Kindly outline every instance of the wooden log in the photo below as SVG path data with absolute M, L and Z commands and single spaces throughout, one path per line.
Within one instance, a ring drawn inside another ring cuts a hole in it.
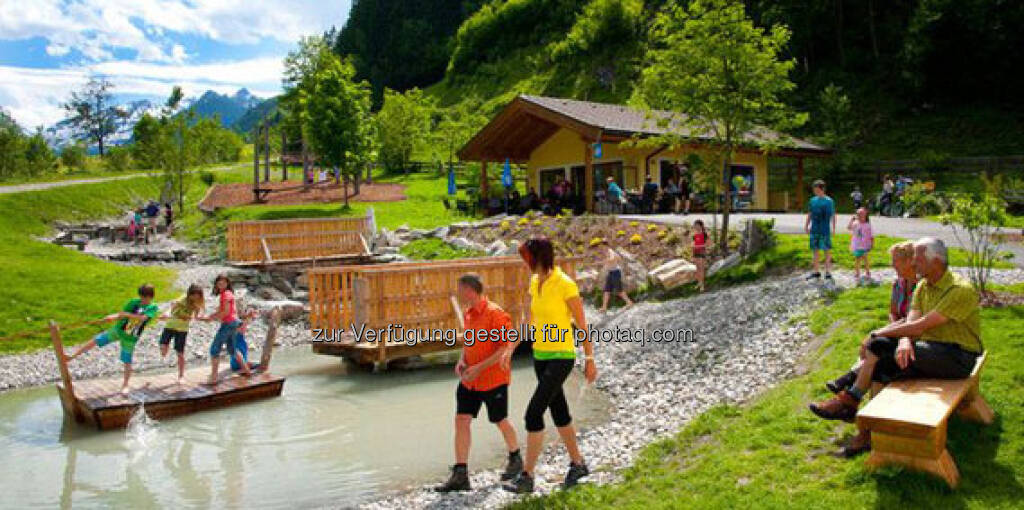
M 269 366 L 272 356 L 274 345 L 276 339 L 280 317 L 280 309 L 276 306 L 271 312 L 268 321 L 268 328 L 263 347 L 259 368 L 259 372 L 265 372 L 269 370 Z
M 85 420 L 79 407 L 75 393 L 73 383 L 68 366 L 60 333 L 59 325 L 54 321 L 51 320 L 49 324 L 50 335 L 53 348 L 57 363 L 62 385 L 58 387 L 58 393 L 65 413 L 73 418 L 77 422 L 81 422 Z
M 264 257 L 265 261 L 269 262 L 273 261 L 270 250 L 268 246 L 265 238 L 261 238 L 261 243 L 263 250 Z

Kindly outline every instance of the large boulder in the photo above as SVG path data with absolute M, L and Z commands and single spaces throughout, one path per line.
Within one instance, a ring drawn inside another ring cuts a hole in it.
M 428 232 L 427 236 L 436 238 L 443 239 L 448 236 L 450 229 L 448 226 L 440 226 Z
M 477 243 L 470 240 L 464 237 L 455 237 L 446 241 L 456 248 L 472 250 L 485 251 L 483 247 Z
M 707 271 L 707 277 L 710 277 L 720 271 L 728 269 L 737 266 L 743 258 L 741 256 L 737 251 L 728 256 L 713 263 Z
M 581 269 L 576 272 L 576 282 L 578 287 L 584 292 L 588 292 L 598 287 L 599 284 L 598 279 L 600 274 L 598 270 L 594 269 Z
M 697 269 L 695 265 L 685 259 L 677 258 L 667 262 L 650 271 L 651 277 L 666 289 L 671 288 L 693 281 L 696 277 Z
M 294 292 L 294 288 L 289 282 L 283 275 L 274 275 L 271 281 L 271 285 L 276 289 L 280 291 L 284 296 L 290 295 Z
M 273 286 L 260 286 L 253 292 L 258 299 L 265 300 L 286 300 L 290 293 L 286 294 L 279 290 Z

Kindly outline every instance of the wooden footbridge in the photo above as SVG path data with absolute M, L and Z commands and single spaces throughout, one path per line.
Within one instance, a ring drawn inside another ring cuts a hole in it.
M 523 322 L 525 298 L 529 282 L 529 271 L 519 257 L 487 257 L 443 261 L 399 263 L 308 269 L 310 313 L 309 319 L 313 337 L 312 348 L 314 353 L 341 356 L 362 364 L 384 365 L 392 360 L 460 348 L 460 342 L 443 341 L 441 333 L 459 329 L 461 312 L 453 301 L 459 276 L 469 272 L 477 273 L 482 279 L 487 298 L 501 306 L 511 315 L 515 328 Z M 353 331 L 368 330 L 386 330 L 389 326 L 402 337 L 368 341 L 358 339 Z M 576 258 L 565 258 L 557 262 L 570 276 L 575 276 Z
M 329 262 L 334 263 L 361 263 L 370 256 L 370 250 L 367 239 L 372 235 L 373 219 L 369 213 L 366 217 L 346 217 L 228 222 L 226 235 L 228 261 L 235 266 L 270 266 L 284 264 Z
M 100 380 L 72 381 L 58 325 L 51 321 L 50 334 L 61 378 L 56 386 L 65 415 L 80 423 L 87 423 L 101 430 L 125 427 L 140 404 L 144 404 L 147 415 L 156 420 L 278 396 L 282 393 L 285 378 L 262 371 L 251 376 L 231 375 L 230 371 L 223 371 L 216 385 L 205 385 L 210 369 L 204 366 L 187 371 L 183 382 L 178 382 L 176 373 L 134 376 L 131 380 L 131 391 L 121 393 L 121 377 Z M 267 336 L 264 343 L 260 365 L 261 370 L 268 368 L 276 335 L 279 313 L 275 310 L 269 318 Z

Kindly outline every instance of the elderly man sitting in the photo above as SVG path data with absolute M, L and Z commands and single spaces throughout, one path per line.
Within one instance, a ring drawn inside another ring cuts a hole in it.
M 923 279 L 914 292 L 906 322 L 894 323 L 872 332 L 855 383 L 832 399 L 819 403 L 810 404 L 811 411 L 823 418 L 853 422 L 862 399 L 873 381 L 887 383 L 900 378 L 930 378 L 953 379 L 966 378 L 971 374 L 977 358 L 983 350 L 980 335 L 979 297 L 969 282 L 949 271 L 946 246 L 939 239 L 923 238 L 914 243 L 914 264 L 917 272 Z

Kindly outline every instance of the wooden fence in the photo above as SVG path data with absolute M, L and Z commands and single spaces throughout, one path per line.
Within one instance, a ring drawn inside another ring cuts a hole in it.
M 366 255 L 368 251 L 366 236 L 371 235 L 372 219 L 368 217 L 346 218 L 299 219 L 229 222 L 227 228 L 227 257 L 230 262 L 238 264 L 276 262 L 358 255 Z
M 459 322 L 451 298 L 456 292 L 458 277 L 470 271 L 481 276 L 487 297 L 511 315 L 515 328 L 521 324 L 525 316 L 524 301 L 529 281 L 529 272 L 519 257 L 490 257 L 428 262 L 396 263 L 372 266 L 366 265 L 308 269 L 310 314 L 309 321 L 312 330 L 351 333 L 353 324 L 357 330 L 364 325 L 368 329 L 385 329 L 390 325 L 401 325 L 404 332 L 416 330 L 426 335 L 435 330 L 455 329 Z M 327 345 L 314 343 L 314 352 L 350 356 L 348 351 L 363 351 L 362 357 L 369 353 L 376 362 L 400 357 L 387 352 L 389 343 L 384 342 L 360 345 L 338 342 Z M 558 264 L 568 274 L 574 277 L 578 258 L 559 259 Z M 425 345 L 423 351 L 440 349 Z M 364 352 L 371 347 L 373 352 Z

